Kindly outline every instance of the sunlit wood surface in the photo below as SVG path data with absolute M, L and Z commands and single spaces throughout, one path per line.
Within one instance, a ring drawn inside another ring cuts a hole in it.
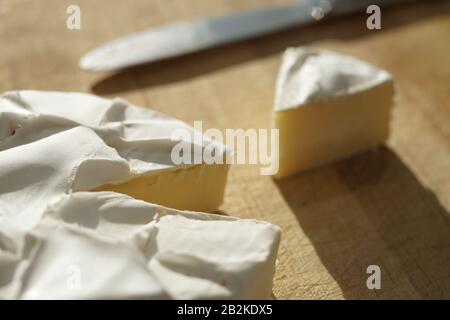
M 36 89 L 91 92 L 106 97 L 120 96 L 136 104 L 150 107 L 187 121 L 202 120 L 208 127 L 229 128 L 263 128 L 268 126 L 274 95 L 274 85 L 281 54 L 287 46 L 312 45 L 354 55 L 392 72 L 397 80 L 398 97 L 388 146 L 374 152 L 369 152 L 277 182 L 268 177 L 260 176 L 257 168 L 246 166 L 232 168 L 228 182 L 225 202 L 220 211 L 228 215 L 266 220 L 280 226 L 283 232 L 272 296 L 277 299 L 408 298 L 450 298 L 450 1 L 423 1 L 382 11 L 382 31 L 368 31 L 365 26 L 366 14 L 362 13 L 304 28 L 295 28 L 258 39 L 206 51 L 173 60 L 147 65 L 116 74 L 103 75 L 86 73 L 78 68 L 78 59 L 82 54 L 107 40 L 155 25 L 212 14 L 220 14 L 282 1 L 232 0 L 101 0 L 76 0 L 81 9 L 82 29 L 70 31 L 66 27 L 66 8 L 73 0 L 2 0 L 0 6 L 0 91 L 16 89 Z M 366 286 L 366 267 L 372 264 L 380 265 L 382 271 L 381 290 L 368 290 Z

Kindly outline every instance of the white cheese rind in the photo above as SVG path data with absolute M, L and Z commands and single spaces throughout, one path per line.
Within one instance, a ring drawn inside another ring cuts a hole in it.
M 193 134 L 193 128 L 180 121 L 150 110 L 135 107 L 122 100 L 111 101 L 85 94 L 27 91 L 5 93 L 0 100 L 0 298 L 13 299 L 58 299 L 135 298 L 157 299 L 236 298 L 269 298 L 270 294 L 280 233 L 277 227 L 267 223 L 192 212 L 179 211 L 137 200 L 122 194 L 110 192 L 83 192 L 110 183 L 132 182 L 134 178 L 161 178 L 164 172 L 174 173 L 175 179 L 166 178 L 167 183 L 173 181 L 175 187 L 188 171 L 193 165 L 176 165 L 171 162 L 171 147 L 179 141 L 172 141 L 173 130 L 184 129 Z M 208 183 L 203 176 L 205 167 L 201 167 L 193 183 Z M 224 175 L 217 175 L 216 184 L 225 184 Z M 204 146 L 211 143 L 205 136 L 202 141 L 193 141 Z M 215 148 L 228 152 L 223 145 Z
M 137 174 L 146 174 L 160 170 L 174 170 L 183 166 L 187 167 L 194 164 L 175 165 L 171 158 L 172 147 L 184 140 L 184 136 L 175 141 L 172 136 L 176 130 L 184 130 L 191 134 L 191 139 L 185 142 L 205 145 L 212 143 L 223 153 L 227 152 L 226 147 L 213 142 L 201 133 L 194 134 L 194 129 L 184 122 L 152 110 L 138 107 L 118 98 L 110 100 L 83 93 L 70 93 L 39 91 L 15 91 L 4 93 L 0 98 L 0 122 L 3 128 L 0 137 L 0 150 L 21 145 L 64 130 L 78 126 L 91 129 L 109 146 L 115 149 L 121 157 L 127 160 L 130 166 L 130 171 Z M 200 136 L 203 141 L 198 141 Z
M 282 111 L 304 106 L 311 102 L 319 100 L 328 100 L 335 97 L 348 95 L 360 92 L 377 86 L 387 82 L 392 81 L 392 76 L 386 71 L 375 67 L 363 61 L 347 55 L 340 54 L 326 50 L 307 47 L 300 47 L 296 48 L 290 48 L 285 51 L 282 61 L 277 80 L 275 104 L 275 111 Z
M 186 141 L 200 146 L 200 153 L 203 146 L 213 143 L 216 149 L 226 153 L 226 147 L 210 140 L 200 134 L 194 134 L 194 129 L 185 123 L 155 111 L 134 106 L 121 99 L 109 100 L 86 94 L 37 91 L 17 91 L 4 93 L 0 98 L 0 175 L 0 181 L 8 181 L 0 184 L 0 217 L 16 215 L 26 226 L 32 226 L 39 218 L 48 202 L 70 192 L 87 191 L 106 184 L 118 184 L 143 176 L 190 168 L 196 164 L 174 164 L 171 157 L 172 148 L 181 141 L 173 139 L 173 133 L 181 129 L 192 134 L 192 138 L 202 137 L 202 141 Z M 223 189 L 225 182 L 223 178 L 219 183 Z M 198 152 L 196 148 L 192 148 L 194 153 Z
M 47 208 L 44 215 L 36 226 L 15 239 L 2 234 L 0 242 L 13 243 L 20 249 L 20 239 L 29 238 L 31 250 L 15 250 L 13 262 L 6 262 L 7 255 L 0 252 L 0 275 L 8 271 L 9 281 L 5 279 L 0 291 L 4 298 L 28 299 L 111 298 L 192 299 L 232 298 L 239 299 L 266 299 L 270 297 L 280 233 L 278 228 L 268 223 L 200 213 L 178 211 L 136 200 L 124 195 L 110 192 L 79 192 L 63 197 Z M 21 263 L 27 268 L 18 268 Z

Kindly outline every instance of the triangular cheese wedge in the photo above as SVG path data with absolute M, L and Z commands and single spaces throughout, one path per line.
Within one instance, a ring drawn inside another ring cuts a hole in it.
M 277 82 L 275 105 L 272 120 L 272 127 L 279 130 L 279 154 L 275 155 L 279 164 L 278 178 L 289 175 L 339 159 L 381 144 L 387 139 L 389 132 L 390 111 L 393 104 L 394 90 L 392 76 L 387 72 L 355 58 L 325 50 L 304 47 L 288 49 L 284 55 Z
M 109 100 L 86 94 L 36 91 L 6 92 L 0 99 L 0 180 L 9 182 L 0 184 L 0 214 L 20 214 L 32 219 L 27 209 L 37 212 L 51 199 L 74 191 L 105 190 L 120 192 L 142 200 L 180 209 L 203 211 L 213 211 L 222 203 L 228 167 L 223 164 L 194 163 L 196 153 L 202 153 L 206 146 L 224 154 L 228 151 L 223 145 L 209 140 L 184 122 L 154 111 L 134 106 L 121 99 Z M 172 161 L 171 152 L 181 141 L 190 147 L 192 163 L 176 164 Z M 188 133 L 189 139 L 173 139 L 177 129 Z

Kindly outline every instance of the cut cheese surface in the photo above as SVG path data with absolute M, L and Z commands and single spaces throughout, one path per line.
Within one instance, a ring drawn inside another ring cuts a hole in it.
M 224 182 L 226 179 L 228 169 L 226 165 L 196 165 L 188 168 L 161 172 L 154 174 L 142 176 L 119 184 L 107 184 L 97 187 L 92 191 L 112 191 L 126 194 L 138 199 L 153 203 L 157 203 L 179 209 L 188 208 L 193 211 L 215 211 L 222 202 L 224 195 Z
M 13 218 L 3 221 L 0 230 L 0 297 L 10 299 L 99 299 L 103 298 L 186 299 L 266 299 L 270 297 L 280 233 L 278 228 L 268 223 L 251 220 L 241 220 L 224 216 L 174 210 L 134 199 L 122 194 L 107 192 L 77 192 L 61 197 L 49 205 L 33 228 L 25 230 Z
M 386 72 L 354 58 L 323 50 L 307 48 L 287 49 L 285 54 L 279 76 L 276 97 L 276 105 L 272 117 L 272 127 L 279 129 L 279 152 L 278 156 L 279 165 L 278 178 L 286 176 L 333 161 L 340 159 L 384 143 L 389 134 L 390 111 L 393 104 L 394 87 L 391 76 Z
M 193 152 L 202 152 L 204 147 L 213 145 L 217 151 L 225 155 L 226 147 L 201 136 L 201 141 L 195 140 L 194 129 L 185 123 L 155 111 L 134 106 L 121 99 L 109 100 L 86 94 L 34 91 L 6 92 L 0 99 L 0 179 L 14 178 L 14 182 L 0 186 L 0 204 L 4 203 L 3 214 L 16 214 L 7 209 L 11 201 L 21 201 L 21 214 L 27 216 L 27 206 L 33 210 L 45 206 L 47 199 L 74 191 L 109 190 L 128 194 L 137 198 L 184 210 L 213 211 L 222 203 L 227 173 L 227 166 L 218 164 L 175 164 L 170 156 L 174 146 L 181 142 L 198 146 Z M 174 139 L 174 133 L 178 130 L 182 130 L 192 136 L 192 140 Z M 18 185 L 25 187 L 29 192 L 23 193 Z

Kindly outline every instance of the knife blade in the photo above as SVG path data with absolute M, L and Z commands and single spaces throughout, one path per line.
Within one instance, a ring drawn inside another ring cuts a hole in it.
M 408 0 L 384 0 L 380 1 L 366 0 L 307 0 L 284 5 L 272 6 L 235 13 L 230 15 L 209 17 L 191 21 L 180 22 L 150 29 L 125 36 L 104 44 L 85 54 L 79 61 L 79 66 L 84 70 L 96 72 L 103 72 L 116 70 L 154 61 L 171 58 L 224 44 L 243 40 L 288 28 L 293 26 L 310 24 L 329 16 L 341 15 L 364 10 L 371 4 L 384 5 L 407 1 Z

